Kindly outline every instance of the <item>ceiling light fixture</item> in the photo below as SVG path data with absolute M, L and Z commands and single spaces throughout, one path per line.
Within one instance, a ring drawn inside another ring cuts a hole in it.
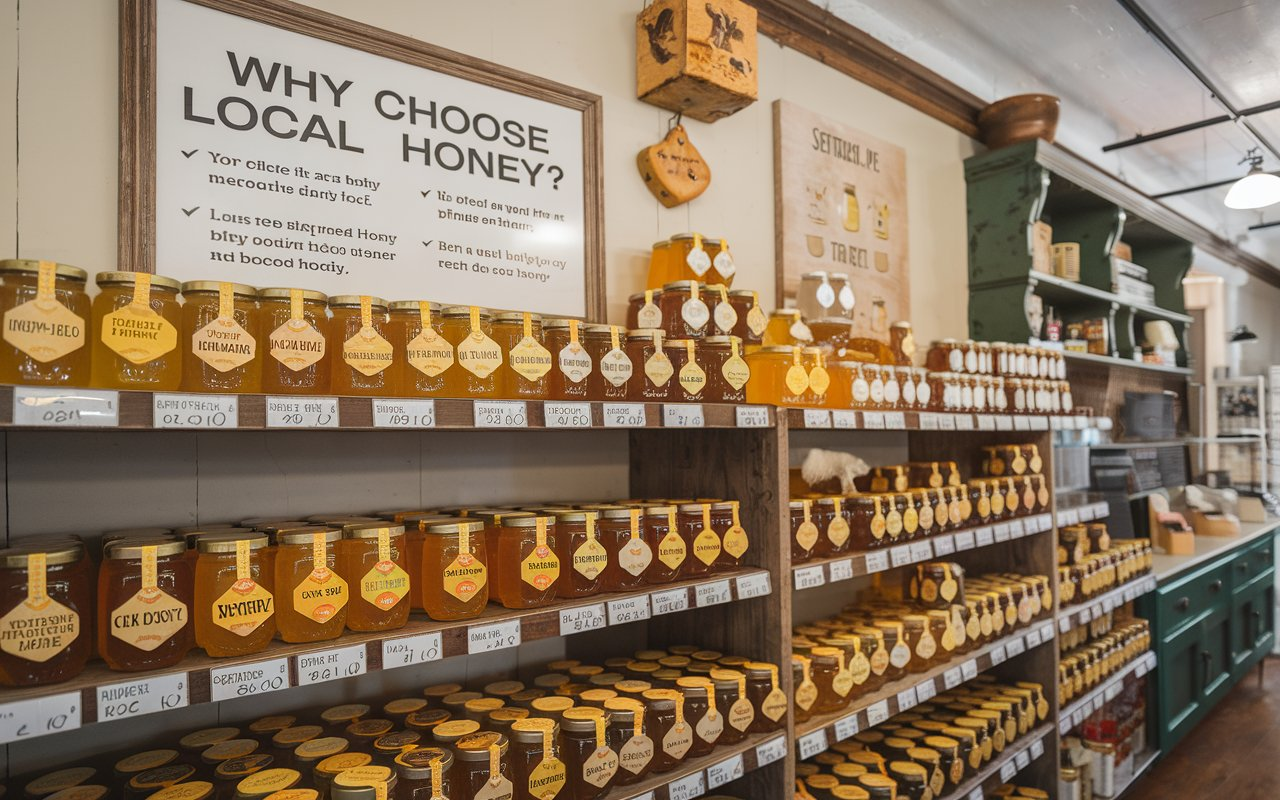
M 1263 157 L 1256 147 L 1250 149 L 1245 157 L 1238 163 L 1251 165 L 1247 175 L 1234 183 L 1224 199 L 1224 203 L 1228 208 L 1240 210 L 1263 208 L 1280 202 L 1280 177 L 1266 173 L 1262 170 Z
M 1257 334 L 1253 332 L 1245 325 L 1239 325 L 1230 333 L 1229 340 L 1230 343 L 1240 343 L 1253 342 L 1258 340 Z

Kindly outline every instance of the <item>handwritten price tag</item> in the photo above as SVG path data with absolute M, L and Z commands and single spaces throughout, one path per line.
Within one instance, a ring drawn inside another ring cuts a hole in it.
M 868 707 L 866 711 L 869 727 L 874 727 L 886 721 L 889 717 L 889 708 L 887 700 L 883 700 Z
M 695 592 L 696 606 L 700 608 L 720 604 L 729 603 L 732 599 L 731 585 L 728 579 L 723 579 L 695 586 Z
M 360 644 L 309 654 L 296 655 L 298 685 L 303 686 L 362 675 L 366 673 L 366 646 Z
M 935 413 L 927 412 L 922 412 L 918 414 L 919 430 L 939 430 L 940 426 L 939 415 Z
M 912 549 L 910 545 L 903 545 L 897 547 L 891 548 L 889 552 L 891 565 L 895 568 L 912 563 L 913 559 Z
M 521 644 L 521 625 L 519 619 L 492 624 L 472 626 L 468 628 L 468 653 L 472 655 L 516 647 Z
M 478 428 L 528 428 L 528 415 L 526 403 L 521 401 L 477 400 L 473 402 L 473 414 L 474 426 Z
M 1019 771 L 1026 768 L 1030 765 L 1030 754 L 1025 750 L 1021 750 L 1015 756 L 1015 765 Z
M 824 568 L 820 565 L 806 567 L 797 568 L 793 571 L 795 590 L 802 590 L 816 588 L 825 584 L 825 577 Z
M 1035 431 L 1044 431 L 1049 430 L 1048 418 L 1041 416 L 1030 417 L 1030 430 Z
M 101 722 L 129 718 L 188 706 L 187 673 L 176 673 L 147 678 L 141 680 L 103 685 L 97 688 L 97 720 Z
M 599 603 L 591 605 L 561 610 L 559 614 L 559 623 L 560 636 L 566 636 L 601 629 L 607 624 L 605 603 Z
M 709 789 L 717 788 L 742 777 L 745 773 L 745 763 L 743 754 L 738 754 L 707 768 L 707 785 Z
M 1027 532 L 1024 519 L 1017 519 L 1010 522 L 1009 525 L 1010 534 L 1011 538 L 1021 538 L 1025 536 Z
M 740 576 L 735 579 L 738 598 L 741 600 L 750 599 L 769 595 L 771 591 L 770 575 L 766 572 L 756 574 Z
M 955 428 L 959 431 L 970 431 L 974 430 L 974 416 L 967 414 L 959 414 L 955 416 Z
M 79 729 L 82 713 L 80 692 L 73 691 L 47 697 L 14 702 L 0 706 L 0 744 Z
M 910 545 L 912 561 L 916 562 L 927 561 L 933 558 L 934 552 L 930 541 L 925 541 L 917 542 Z
M 1041 643 L 1040 629 L 1035 629 L 1025 634 L 1025 643 L 1027 648 L 1030 649 L 1039 646 Z
M 1041 757 L 1045 751 L 1045 747 L 1042 739 L 1038 739 L 1030 745 L 1030 755 L 1033 760 Z
M 1024 640 L 1020 637 L 1012 637 L 1005 645 L 1006 656 L 1009 658 L 1020 656 L 1025 652 L 1025 647 Z M 994 656 L 993 661 L 994 664 Z
M 949 555 L 955 553 L 955 541 L 953 536 L 949 535 L 934 537 L 932 541 L 934 551 L 938 557 Z
M 296 429 L 339 428 L 338 400 L 331 397 L 300 398 L 290 397 L 266 397 L 266 428 L 292 428 Z
M 384 429 L 415 429 L 432 428 L 436 426 L 435 405 L 434 399 L 386 399 L 378 398 L 373 400 L 373 423 L 375 428 Z
M 961 668 L 960 667 L 964 681 L 969 681 L 976 677 L 978 673 L 978 665 L 976 659 L 972 659 L 962 663 Z
M 413 665 L 439 660 L 442 656 L 442 642 L 440 632 L 430 632 L 411 636 L 384 640 L 382 644 L 382 666 L 384 670 Z
M 1001 781 L 1006 782 L 1006 783 L 1014 778 L 1018 771 L 1016 764 L 1012 761 L 1006 761 L 1000 768 L 999 774 Z
M 962 531 L 954 535 L 955 550 L 958 551 L 973 549 L 976 545 L 975 537 L 973 531 Z
M 544 405 L 544 425 L 548 428 L 590 428 L 592 423 L 591 404 L 587 402 L 576 402 L 546 401 Z
M 650 595 L 653 616 L 687 611 L 689 607 L 688 588 L 678 588 L 659 592 L 655 592 Z
M 610 601 L 607 604 L 608 617 L 610 626 L 650 619 L 651 615 L 649 595 Z
M 974 530 L 974 539 L 977 547 L 984 547 L 992 545 L 995 540 L 992 528 L 987 527 Z
M 701 770 L 692 774 L 671 781 L 668 785 L 668 800 L 690 800 L 702 796 L 707 790 L 705 775 Z
M 799 755 L 802 760 L 808 759 L 827 750 L 829 746 L 825 729 L 821 729 L 801 737 L 797 740 L 797 747 Z
M 643 427 L 647 426 L 647 411 L 644 403 L 603 403 L 602 408 L 603 423 L 606 428 L 620 428 Z
M 116 427 L 119 422 L 119 406 L 118 393 L 114 391 L 19 386 L 14 388 L 13 407 L 13 424 L 24 426 L 57 427 Z
M 1002 644 L 993 646 L 989 652 L 989 658 L 993 666 L 1003 663 L 1007 658 L 1006 647 Z
M 834 410 L 831 412 L 832 416 L 833 427 L 837 429 L 856 429 L 858 426 L 856 412 L 849 410 Z
M 756 749 L 756 759 L 758 767 L 762 767 L 780 760 L 786 757 L 787 753 L 786 737 L 780 736 L 758 745 Z
M 1014 429 L 1013 417 L 1009 415 L 996 415 L 995 420 L 996 430 L 1001 431 L 1010 431 Z
M 926 680 L 915 687 L 916 698 L 918 703 L 924 703 L 936 696 L 936 683 L 932 680 Z
M 862 416 L 863 428 L 870 430 L 884 430 L 886 427 L 885 417 L 883 413 L 875 412 L 869 412 L 863 411 Z
M 898 693 L 896 697 L 898 709 L 899 712 L 905 711 L 913 707 L 918 704 L 916 689 L 915 687 L 911 687 Z
M 996 430 L 996 424 L 995 417 L 991 415 L 976 415 L 977 429 L 980 431 L 992 431 Z
M 957 667 L 948 670 L 943 674 L 944 682 L 944 687 L 948 691 L 960 685 L 963 681 L 961 669 Z
M 763 428 L 769 426 L 769 409 L 765 406 L 740 406 L 735 407 L 736 426 L 740 428 Z
M 906 429 L 905 413 L 901 412 L 884 412 L 885 428 L 891 430 L 902 430 Z
M 1001 543 L 1009 541 L 1010 537 L 1010 529 L 1008 523 L 1000 523 L 993 526 L 994 538 L 996 542 Z
M 238 427 L 238 396 L 232 395 L 158 394 L 153 394 L 153 427 L 157 429 L 234 429 Z
M 836 741 L 843 741 L 850 738 L 859 732 L 858 715 L 855 713 L 846 716 L 838 720 L 833 724 Z
M 977 787 L 971 791 L 967 797 L 967 800 L 984 800 L 984 796 L 983 791 L 981 787 Z
M 699 404 L 664 404 L 664 426 L 676 428 L 700 428 L 705 427 L 705 420 L 703 407 Z
M 1023 416 L 1017 416 L 1013 418 L 1014 430 L 1021 431 L 1027 431 L 1031 430 L 1030 418 Z
M 887 553 L 882 551 L 878 552 L 867 553 L 864 557 L 865 570 L 868 574 L 872 574 L 885 571 L 889 569 L 889 562 Z
M 832 428 L 832 418 L 829 410 L 817 409 L 805 409 L 803 414 L 804 424 L 804 428 Z
M 956 415 L 948 413 L 944 414 L 941 414 L 939 420 L 941 430 L 948 431 L 952 431 L 956 430 Z
M 853 568 L 852 559 L 842 559 L 828 563 L 829 581 L 833 583 L 852 579 L 854 575 Z
M 210 699 L 215 702 L 277 691 L 290 687 L 288 658 L 283 657 L 249 664 L 210 669 Z

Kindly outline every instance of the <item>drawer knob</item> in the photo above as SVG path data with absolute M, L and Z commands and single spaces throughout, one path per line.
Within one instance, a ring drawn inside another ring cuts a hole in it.
M 1179 611 L 1186 612 L 1189 608 L 1189 597 L 1181 597 L 1177 602 L 1174 607 Z
M 1243 561 L 1239 563 L 1238 562 L 1237 567 L 1239 571 L 1244 572 L 1248 570 L 1248 564 Z
M 1219 579 L 1210 584 L 1210 590 L 1214 592 L 1218 592 L 1222 589 L 1223 583 L 1221 579 Z

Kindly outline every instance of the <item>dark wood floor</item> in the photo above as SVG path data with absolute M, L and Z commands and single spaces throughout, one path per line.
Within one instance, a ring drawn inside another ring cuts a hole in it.
M 1124 796 L 1123 800 L 1180 800 L 1184 798 L 1219 798 L 1237 800 L 1265 800 L 1280 797 L 1280 658 L 1270 658 L 1267 662 L 1263 687 L 1259 688 L 1255 672 L 1245 677 L 1206 719 L 1202 722 Z

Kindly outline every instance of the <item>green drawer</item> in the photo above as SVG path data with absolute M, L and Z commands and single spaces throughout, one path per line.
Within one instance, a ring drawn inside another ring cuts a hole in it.
M 1211 611 L 1230 600 L 1233 567 L 1231 560 L 1219 562 L 1167 586 L 1159 587 L 1158 594 L 1159 634 L 1162 639 L 1167 640 Z

